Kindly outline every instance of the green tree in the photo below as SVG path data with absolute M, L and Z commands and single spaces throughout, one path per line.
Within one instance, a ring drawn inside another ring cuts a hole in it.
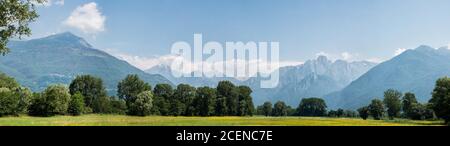
M 365 107 L 360 108 L 356 111 L 358 111 L 360 117 L 365 120 L 369 117 L 370 113 L 369 111 L 369 107 L 365 106 Z
M 153 95 L 151 91 L 145 91 L 141 93 L 137 95 L 137 96 L 133 103 L 130 104 L 128 112 L 129 115 L 143 116 L 147 116 L 151 114 L 151 110 L 153 105 Z
M 337 117 L 337 111 L 333 110 L 329 110 L 328 113 L 328 117 Z
M 1 0 L 0 3 L 0 54 L 4 55 L 8 53 L 10 49 L 6 46 L 10 38 L 20 38 L 23 36 L 27 36 L 31 35 L 31 29 L 29 28 L 29 24 L 37 19 L 38 15 L 35 9 L 35 4 L 42 4 L 46 0 Z
M 178 106 L 182 107 L 182 111 L 181 111 L 180 115 L 189 116 L 193 116 L 195 113 L 195 105 L 193 105 L 193 101 L 195 97 L 196 88 L 186 84 L 179 84 L 174 92 L 173 98 L 171 102 L 179 102 L 175 104 L 172 104 L 172 106 Z M 173 109 L 178 109 L 180 108 L 172 107 L 170 108 Z M 178 111 L 177 111 L 178 113 L 180 112 Z
M 295 116 L 297 114 L 297 110 L 294 108 L 290 106 L 287 106 L 287 116 Z
M 299 116 L 325 116 L 327 111 L 326 110 L 327 106 L 324 100 L 320 98 L 305 98 L 301 100 L 301 102 L 298 107 L 297 110 Z
M 343 117 L 344 115 L 345 114 L 343 109 L 339 108 L 336 112 L 336 116 L 339 117 Z
M 416 98 L 414 93 L 408 92 L 406 93 L 405 94 L 402 99 L 402 109 L 404 113 L 405 116 L 410 118 L 412 115 L 413 114 L 412 109 L 415 104 L 418 104 L 418 102 Z
M 115 97 L 111 97 L 110 106 L 111 104 L 111 113 L 114 114 L 119 114 L 121 115 L 126 114 L 127 110 L 126 102 L 122 99 L 118 99 Z
M 43 116 L 45 117 L 54 115 L 55 114 L 50 111 L 52 107 L 49 106 L 49 104 L 47 104 L 46 99 L 43 95 L 42 93 L 34 93 L 32 98 L 31 101 L 30 105 L 28 108 L 28 114 L 32 116 Z
M 256 111 L 256 115 L 265 115 L 263 110 L 264 108 L 264 106 L 263 105 L 259 105 L 258 107 L 257 105 Z
M 284 102 L 280 101 L 279 101 L 275 103 L 272 111 L 272 115 L 277 117 L 286 116 L 287 116 L 287 106 Z
M 187 108 L 185 108 L 185 104 L 184 104 L 178 100 L 171 100 L 170 105 L 169 111 L 169 115 L 174 116 L 179 116 L 183 115 L 183 111 Z
M 0 116 L 4 116 L 9 115 L 17 116 L 22 113 L 25 113 L 28 106 L 30 102 L 32 96 L 32 92 L 29 89 L 21 87 L 20 86 L 16 81 L 14 78 L 10 77 L 3 73 L 0 73 Z
M 239 95 L 238 98 L 239 102 L 239 106 L 238 115 L 241 116 L 252 116 L 254 111 L 254 106 L 251 95 L 252 91 L 248 86 L 240 86 L 238 87 L 239 91 Z
M 85 104 L 84 103 L 84 98 L 82 94 L 80 93 L 75 93 L 75 94 L 71 96 L 71 99 L 69 103 L 68 112 L 71 115 L 77 116 L 82 114 L 84 109 Z
M 70 96 L 69 91 L 64 85 L 51 85 L 45 89 L 42 94 L 36 94 L 34 95 L 29 108 L 29 114 L 33 116 L 52 116 L 58 114 L 65 114 L 67 111 L 69 104 L 70 100 Z
M 19 105 L 19 101 L 8 88 L 0 88 L 0 117 L 8 115 L 13 115 L 18 116 L 18 114 L 16 110 L 18 105 Z
M 358 117 L 358 112 L 357 111 L 349 110 L 344 110 L 344 115 L 342 116 L 347 117 Z
M 423 104 L 417 103 L 413 103 L 411 107 L 408 116 L 408 118 L 415 120 L 419 120 L 432 119 L 434 116 L 434 114 L 432 110 L 426 107 L 428 106 Z
M 154 101 L 153 99 L 154 105 L 153 103 L 152 113 L 158 115 L 168 115 L 169 111 L 170 104 L 168 102 L 173 95 L 173 91 L 174 93 L 172 86 L 168 84 L 157 84 L 154 89 L 153 91 L 154 95 Z
M 11 89 L 19 87 L 19 85 L 14 78 L 10 77 L 3 73 L 0 73 L 0 88 L 6 88 Z
M 394 119 L 394 118 L 399 116 L 400 112 L 402 107 L 401 108 L 402 103 L 401 101 L 402 93 L 396 90 L 390 89 L 384 92 L 384 97 L 383 104 L 384 102 L 386 109 L 387 107 L 387 111 L 389 119 Z
M 215 114 L 216 96 L 216 90 L 212 88 L 208 87 L 201 87 L 196 90 L 196 97 L 194 101 L 195 109 L 197 110 L 196 115 L 203 116 L 211 116 Z
M 134 102 L 134 101 L 137 97 L 137 95 L 145 91 L 149 91 L 151 90 L 151 86 L 140 79 L 138 75 L 134 74 L 132 75 L 127 75 L 127 77 L 118 83 L 118 92 L 117 94 L 120 99 L 124 99 L 126 102 L 128 107 L 130 104 Z
M 66 113 L 67 112 L 68 104 L 70 100 L 70 96 L 69 91 L 67 87 L 63 85 L 51 85 L 43 93 L 45 98 L 49 105 L 50 106 L 54 107 L 53 108 L 52 112 L 56 114 L 60 114 L 62 115 Z
M 272 115 L 272 103 L 270 102 L 265 102 L 263 105 L 263 115 L 267 116 L 265 117 Z
M 227 109 L 226 98 L 222 96 L 217 96 L 215 110 L 215 115 L 219 116 L 223 116 L 227 115 L 227 111 L 228 111 Z
M 92 107 L 93 107 L 92 110 L 94 113 L 111 113 L 112 109 L 111 104 L 111 98 L 107 96 L 100 96 L 98 97 L 93 100 Z
M 382 118 L 385 111 L 383 104 L 383 102 L 382 101 L 378 99 L 374 99 L 368 107 L 370 114 L 375 120 L 381 120 L 381 118 Z
M 232 82 L 228 81 L 222 81 L 218 83 L 217 90 L 217 98 L 222 99 L 220 100 L 225 99 L 226 109 L 226 113 L 225 115 L 235 116 L 238 115 L 239 105 L 239 90 Z
M 431 107 L 434 111 L 437 117 L 443 119 L 444 119 L 446 124 L 449 124 L 450 120 L 450 78 L 448 77 L 444 77 L 437 80 L 436 83 L 435 87 L 432 93 L 432 97 L 430 101 L 429 102 Z
M 95 109 L 100 109 L 103 107 L 94 107 L 94 100 L 99 100 L 96 98 L 105 98 L 107 95 L 107 93 L 104 86 L 103 87 L 103 82 L 101 78 L 96 77 L 89 75 L 80 75 L 82 76 L 77 76 L 70 84 L 69 86 L 70 94 L 73 95 L 77 93 L 81 93 L 82 94 L 84 98 L 85 106 L 90 108 L 92 109 L 94 113 L 103 113 Z
M 18 109 L 19 113 L 27 113 L 28 105 L 29 107 L 32 98 L 32 94 L 33 94 L 31 90 L 27 88 L 21 87 L 14 89 L 15 96 L 19 98 L 19 104 Z

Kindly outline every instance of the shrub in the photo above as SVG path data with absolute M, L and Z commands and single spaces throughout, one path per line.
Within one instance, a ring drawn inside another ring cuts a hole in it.
M 322 116 L 326 115 L 326 110 L 327 106 L 324 100 L 320 98 L 304 98 L 306 99 L 302 99 L 301 102 L 298 107 L 297 110 L 299 116 Z M 340 113 L 336 112 L 336 116 L 339 116 L 339 114 Z M 343 110 L 342 111 L 343 113 Z
M 383 116 L 385 112 L 384 105 L 383 107 L 383 103 L 382 101 L 378 99 L 373 99 L 371 103 L 368 108 L 370 113 L 375 120 L 381 120 L 381 119 Z
M 20 114 L 25 112 L 29 104 L 29 101 L 31 97 L 31 91 L 25 88 L 21 88 L 19 87 L 12 90 L 11 90 L 7 88 L 0 88 L 0 117 L 2 116 L 6 116 L 10 115 L 17 116 Z
M 71 100 L 69 104 L 68 111 L 69 114 L 72 115 L 77 116 L 82 114 L 84 109 L 85 104 L 84 103 L 84 98 L 82 94 L 78 92 L 79 93 L 74 94 L 71 98 Z
M 102 97 L 98 97 L 94 98 L 94 100 L 92 104 L 92 109 L 93 113 L 105 113 L 103 114 L 111 113 L 111 101 L 110 97 L 106 96 L 100 96 Z
M 123 100 L 119 99 L 111 98 L 111 103 L 110 101 L 111 109 L 111 113 L 114 114 L 126 114 L 127 109 L 126 102 Z
M 279 117 L 283 116 L 287 116 L 288 112 L 287 114 L 288 110 L 287 112 L 287 106 L 284 102 L 280 101 L 279 101 L 275 103 L 272 111 L 272 116 L 275 116 Z
M 370 113 L 369 112 L 369 108 L 367 106 L 365 107 L 360 108 L 356 111 L 358 111 L 360 117 L 364 120 L 365 120 L 369 117 Z
M 151 114 L 151 110 L 153 105 L 153 95 L 151 91 L 145 91 L 137 95 L 136 99 L 130 105 L 128 113 L 130 115 L 143 116 L 147 116 Z
M 50 85 L 42 94 L 38 94 L 40 93 L 34 95 L 29 108 L 29 114 L 33 116 L 53 116 L 57 114 L 65 114 L 67 111 L 69 104 L 70 100 L 70 96 L 69 91 L 65 86 L 61 85 Z

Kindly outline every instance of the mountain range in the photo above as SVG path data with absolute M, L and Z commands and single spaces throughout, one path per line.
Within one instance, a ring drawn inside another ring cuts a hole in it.
M 427 102 L 431 98 L 431 94 L 437 79 L 441 77 L 450 75 L 450 50 L 446 47 L 444 47 L 437 49 L 427 46 L 421 46 L 415 49 L 408 50 L 390 60 L 382 63 L 373 68 L 356 80 L 342 90 L 325 96 L 327 102 L 331 108 L 340 108 L 355 109 L 363 106 L 369 104 L 370 100 L 377 98 L 382 98 L 385 90 L 392 89 L 398 90 L 404 93 L 409 92 L 415 93 L 418 100 L 422 102 Z
M 239 80 L 232 78 L 200 78 L 186 77 L 176 78 L 172 76 L 172 72 L 169 66 L 161 64 L 145 71 L 145 72 L 156 74 L 161 74 L 175 84 L 185 83 L 197 86 L 206 86 L 215 87 L 220 80 L 228 80 L 238 85 L 246 85 L 252 88 L 253 92 L 252 94 L 255 104 L 261 104 L 266 101 L 270 101 L 275 102 L 279 100 L 283 101 L 292 106 L 297 106 L 302 98 L 309 97 L 323 97 L 323 96 L 333 92 L 338 91 L 346 86 L 377 64 L 365 61 L 353 62 L 349 62 L 342 60 L 331 61 L 326 56 L 320 56 L 316 59 L 307 61 L 303 65 L 283 67 L 279 69 L 280 75 L 280 80 L 279 85 L 275 88 L 266 89 L 260 88 L 260 81 L 263 79 L 259 77 L 253 77 L 246 80 Z
M 313 97 L 321 97 L 325 99 L 330 109 L 342 108 L 347 109 L 355 109 L 367 105 L 372 99 L 382 98 L 384 90 L 395 89 L 404 92 L 414 92 L 420 102 L 427 102 L 430 98 L 435 82 L 439 77 L 450 76 L 450 50 L 445 47 L 437 49 L 427 46 L 421 46 L 415 49 L 408 50 L 380 64 L 364 61 L 349 62 L 342 60 L 331 61 L 326 56 L 320 56 L 316 59 L 308 60 L 302 65 L 283 67 L 279 68 L 280 76 L 279 83 L 276 88 L 266 89 L 259 88 L 262 78 L 258 77 L 249 78 L 245 80 L 232 78 L 174 78 L 169 67 L 163 64 L 153 67 L 145 72 L 92 46 L 83 39 L 70 33 L 63 33 L 43 38 L 26 41 L 10 41 L 8 47 L 12 50 L 9 54 L 0 57 L 0 71 L 14 77 L 23 85 L 30 88 L 34 91 L 41 91 L 51 84 L 68 84 L 78 75 L 88 74 L 101 77 L 108 91 L 112 96 L 116 91 L 117 83 L 129 74 L 137 74 L 145 81 L 153 85 L 160 83 L 166 83 L 173 85 L 184 83 L 198 87 L 205 86 L 215 87 L 219 81 L 229 80 L 238 85 L 246 85 L 252 88 L 252 94 L 255 105 L 259 105 L 266 101 L 285 101 L 288 105 L 296 107 L 302 98 Z
M 160 75 L 149 74 L 144 72 L 124 61 L 118 59 L 100 50 L 94 48 L 83 39 L 68 32 L 43 38 L 26 41 L 12 41 L 7 44 L 11 52 L 5 56 L 0 56 L 0 71 L 5 73 L 15 78 L 23 85 L 30 88 L 34 91 L 41 91 L 51 84 L 69 84 L 77 75 L 90 74 L 102 78 L 106 87 L 108 92 L 113 95 L 116 91 L 117 83 L 129 74 L 136 74 L 146 81 L 154 85 L 158 83 L 164 83 L 173 84 L 168 80 Z
M 365 61 L 349 62 L 342 60 L 331 61 L 326 56 L 320 56 L 316 59 L 307 61 L 304 64 L 296 66 L 283 67 L 279 69 L 280 75 L 279 83 L 277 87 L 268 89 L 260 88 L 259 84 L 262 78 L 251 78 L 243 83 L 244 85 L 248 85 L 252 88 L 256 104 L 261 104 L 266 101 L 270 101 L 274 102 L 279 101 L 284 101 L 290 106 L 297 107 L 302 98 L 315 97 L 322 97 L 327 94 L 341 90 L 367 71 L 376 65 L 375 63 Z

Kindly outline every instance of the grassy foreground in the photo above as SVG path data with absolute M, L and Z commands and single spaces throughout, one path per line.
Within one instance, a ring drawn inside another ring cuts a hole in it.
M 44 117 L 31 117 L 27 116 L 15 117 L 4 117 L 0 118 L 0 126 L 432 126 L 441 124 L 441 121 L 422 121 L 402 120 L 382 121 L 342 118 L 323 118 L 301 117 L 252 117 L 164 117 L 160 116 L 138 117 L 119 115 L 85 115 L 76 117 L 68 116 Z

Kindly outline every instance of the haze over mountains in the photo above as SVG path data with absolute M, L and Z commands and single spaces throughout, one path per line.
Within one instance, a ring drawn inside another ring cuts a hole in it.
M 151 83 L 153 85 L 157 83 L 167 83 L 171 84 L 171 82 L 160 75 L 154 75 L 146 73 L 140 70 L 126 62 L 118 59 L 102 51 L 95 49 L 83 39 L 67 32 L 39 39 L 24 41 L 12 41 L 7 45 L 11 48 L 11 52 L 5 56 L 0 56 L 0 71 L 5 73 L 15 78 L 23 85 L 30 88 L 34 91 L 40 91 L 46 88 L 48 85 L 57 83 L 68 84 L 78 75 L 88 74 L 100 77 L 102 78 L 107 89 L 113 96 L 118 82 L 124 78 L 129 74 L 138 74 L 144 80 Z

